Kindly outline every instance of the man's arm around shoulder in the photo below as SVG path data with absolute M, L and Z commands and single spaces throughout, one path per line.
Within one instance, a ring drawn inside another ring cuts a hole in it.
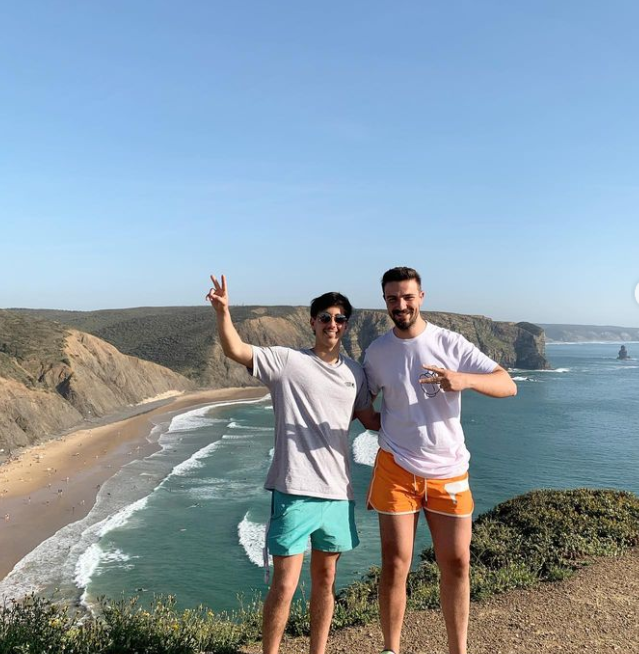
M 354 411 L 354 417 L 360 421 L 367 430 L 375 431 L 379 431 L 381 427 L 380 417 L 380 413 L 374 409 L 372 403 L 370 406 L 364 409 Z

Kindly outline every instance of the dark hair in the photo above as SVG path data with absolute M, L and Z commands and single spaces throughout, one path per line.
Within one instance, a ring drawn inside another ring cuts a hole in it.
M 415 269 L 409 267 L 405 267 L 397 267 L 387 270 L 384 274 L 381 281 L 383 292 L 387 283 L 392 282 L 414 280 L 415 279 L 421 291 L 421 278 L 419 274 Z
M 331 307 L 338 306 L 342 309 L 347 318 L 350 318 L 353 308 L 347 297 L 338 292 L 328 292 L 312 300 L 310 310 L 311 317 L 314 318 L 321 312 Z

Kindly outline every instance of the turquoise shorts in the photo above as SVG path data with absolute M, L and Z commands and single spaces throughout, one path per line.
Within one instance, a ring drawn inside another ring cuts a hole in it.
M 359 543 L 354 517 L 354 502 L 347 500 L 335 500 L 287 494 L 274 490 L 272 494 L 272 505 L 270 522 L 267 537 L 267 546 L 270 553 L 276 556 L 288 556 L 304 553 L 310 536 L 312 549 L 327 552 L 343 552 L 355 548 Z

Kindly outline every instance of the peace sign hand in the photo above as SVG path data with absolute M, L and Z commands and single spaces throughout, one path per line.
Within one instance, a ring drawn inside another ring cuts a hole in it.
M 430 365 L 422 365 L 423 368 L 437 374 L 435 377 L 429 377 L 424 379 L 420 379 L 420 383 L 437 383 L 443 391 L 462 391 L 468 388 L 467 376 L 465 374 L 439 367 Z
M 214 309 L 219 313 L 223 312 L 229 308 L 229 300 L 225 275 L 221 275 L 221 285 L 215 276 L 211 275 L 210 277 L 213 284 L 213 288 L 211 288 L 205 299 L 210 302 Z

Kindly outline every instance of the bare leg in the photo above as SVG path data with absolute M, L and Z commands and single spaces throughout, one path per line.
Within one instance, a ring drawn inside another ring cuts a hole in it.
M 382 554 L 382 568 L 379 589 L 380 616 L 381 626 L 384 637 L 384 648 L 399 654 L 401 633 L 406 604 L 406 583 L 412 559 L 415 534 L 419 513 L 396 515 L 379 514 L 379 518 Z
M 289 615 L 291 602 L 299 581 L 300 573 L 303 561 L 303 554 L 288 556 L 273 556 L 273 581 L 264 604 L 263 617 L 263 654 L 277 654 Z
M 334 609 L 334 586 L 337 562 L 341 554 L 324 552 L 313 549 L 311 559 L 311 591 L 310 614 L 311 625 L 310 646 L 310 654 L 324 654 L 326 646 Z
M 441 604 L 448 636 L 450 654 L 467 654 L 467 638 L 470 604 L 470 545 L 472 533 L 472 517 L 459 518 L 437 514 L 425 511 L 433 541 L 436 558 L 441 574 L 440 588 Z

